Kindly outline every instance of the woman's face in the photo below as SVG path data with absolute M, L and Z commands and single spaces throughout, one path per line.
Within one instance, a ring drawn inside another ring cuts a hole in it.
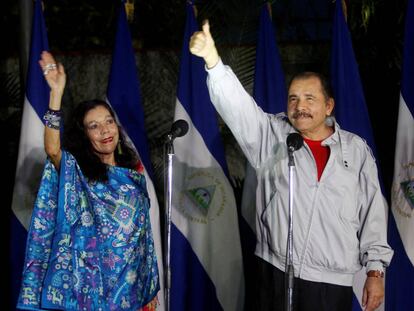
M 113 161 L 114 152 L 117 146 L 119 139 L 119 132 L 117 123 L 108 110 L 103 106 L 98 106 L 86 112 L 83 122 L 87 137 L 88 137 L 95 152 L 101 159 L 105 163 L 113 165 L 115 163 L 107 163 L 108 157 L 110 157 Z

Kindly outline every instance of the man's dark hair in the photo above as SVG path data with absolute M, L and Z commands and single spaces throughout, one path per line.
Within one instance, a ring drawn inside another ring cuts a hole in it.
M 71 153 L 76 159 L 86 177 L 93 181 L 99 181 L 104 182 L 108 180 L 107 169 L 107 165 L 101 161 L 99 157 L 95 153 L 91 143 L 86 134 L 86 130 L 84 126 L 84 118 L 88 111 L 99 106 L 106 108 L 115 120 L 115 115 L 113 110 L 105 101 L 97 99 L 91 100 L 82 102 L 77 105 L 72 114 L 67 127 L 65 127 L 64 131 L 62 144 L 64 149 Z M 115 151 L 115 162 L 120 166 L 132 169 L 136 168 L 138 161 L 136 153 L 126 142 L 121 126 L 118 124 L 119 136 L 119 142 L 122 152 L 118 153 L 118 147 Z
M 326 99 L 332 98 L 333 94 L 331 86 L 328 79 L 322 74 L 320 73 L 309 71 L 304 71 L 306 72 L 301 72 L 294 75 L 291 79 L 289 84 L 289 88 L 294 80 L 301 80 L 305 79 L 314 78 L 312 77 L 319 79 L 320 83 L 321 83 L 322 91 Z

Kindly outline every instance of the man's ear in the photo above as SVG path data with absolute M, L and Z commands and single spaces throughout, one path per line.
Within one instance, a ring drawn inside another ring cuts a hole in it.
M 333 98 L 331 96 L 327 101 L 326 106 L 327 104 L 327 116 L 330 116 L 331 115 L 335 105 L 335 102 Z

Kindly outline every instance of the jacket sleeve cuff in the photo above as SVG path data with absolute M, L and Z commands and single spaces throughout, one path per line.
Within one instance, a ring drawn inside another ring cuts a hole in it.
M 369 261 L 366 266 L 366 270 L 367 272 L 369 271 L 376 270 L 380 271 L 384 271 L 385 269 L 382 262 L 380 261 Z
M 214 81 L 218 80 L 226 74 L 226 68 L 221 59 L 221 57 L 218 62 L 214 67 L 210 68 L 210 69 L 205 66 L 205 70 L 206 70 L 211 80 Z

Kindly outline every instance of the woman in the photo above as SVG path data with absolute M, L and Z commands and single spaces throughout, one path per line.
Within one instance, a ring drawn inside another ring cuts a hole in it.
M 159 289 L 157 263 L 149 219 L 149 202 L 144 174 L 135 153 L 127 144 L 110 106 L 103 101 L 94 100 L 81 103 L 76 107 L 70 125 L 64 130 L 63 149 L 60 143 L 60 131 L 62 119 L 61 102 L 66 81 L 64 66 L 56 63 L 51 53 L 43 52 L 39 62 L 51 91 L 49 108 L 44 117 L 46 126 L 44 140 L 48 160 L 44 170 L 32 217 L 28 240 L 23 278 L 18 304 L 18 309 L 40 310 L 47 309 L 72 310 L 156 310 L 156 295 Z

